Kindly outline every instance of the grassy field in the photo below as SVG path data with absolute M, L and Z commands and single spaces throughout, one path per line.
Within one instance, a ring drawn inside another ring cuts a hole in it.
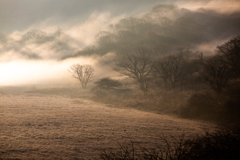
M 135 142 L 139 142 L 143 147 L 152 147 L 163 142 L 162 135 L 167 137 L 171 135 L 176 137 L 180 135 L 184 132 L 187 137 L 196 133 L 201 134 L 205 131 L 211 131 L 217 128 L 213 124 L 181 119 L 170 116 L 144 112 L 132 109 L 109 108 L 100 103 L 81 98 L 58 95 L 20 92 L 10 92 L 0 93 L 0 159 L 99 159 L 100 153 L 104 150 L 118 148 L 118 141 L 128 141 L 130 136 Z

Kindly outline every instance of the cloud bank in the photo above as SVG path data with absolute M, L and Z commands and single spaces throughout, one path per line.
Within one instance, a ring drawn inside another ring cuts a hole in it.
M 73 25 L 65 31 L 59 28 L 52 26 L 47 25 L 45 21 L 38 25 L 43 29 L 31 29 L 37 26 L 33 25 L 26 32 L 22 32 L 16 31 L 10 34 L 4 34 L 0 33 L 0 61 L 2 62 L 22 59 L 37 60 L 60 60 L 64 57 L 68 57 L 72 56 L 85 47 L 92 45 L 95 40 L 95 35 L 102 30 L 106 29 L 107 26 L 112 23 L 116 23 L 120 19 L 124 17 L 124 15 L 119 16 L 115 17 L 111 17 L 109 13 L 103 13 L 93 12 L 87 20 L 82 23 Z
M 67 3 L 66 1 L 60 1 L 58 5 L 53 7 L 55 0 L 38 2 L 38 7 L 33 3 L 27 0 L 25 3 L 30 4 L 29 8 L 36 9 L 36 15 L 40 16 L 35 18 L 34 15 L 28 15 L 31 20 L 31 16 L 37 20 L 32 23 L 28 22 L 29 26 L 25 27 L 24 31 L 16 31 L 8 33 L 0 33 L 0 61 L 10 61 L 18 59 L 45 60 L 61 60 L 73 57 L 97 55 L 101 56 L 111 52 L 119 53 L 126 52 L 131 52 L 132 48 L 136 48 L 140 46 L 146 46 L 151 48 L 156 51 L 167 52 L 173 48 L 182 47 L 209 52 L 218 44 L 232 37 L 239 35 L 240 20 L 239 1 L 232 0 L 228 2 L 219 0 L 188 1 L 186 0 L 162 2 L 166 4 L 163 4 L 154 6 L 151 11 L 146 12 L 141 6 L 149 6 L 150 2 L 141 1 L 133 8 L 135 1 L 130 1 L 125 4 L 121 2 L 112 2 L 105 0 L 109 7 L 109 12 L 99 12 L 107 7 L 98 1 L 94 1 L 98 4 L 98 11 L 92 11 L 96 8 L 91 8 L 92 2 L 83 3 L 86 8 L 78 5 L 80 1 L 75 1 Z M 20 10 L 27 9 L 23 2 L 20 6 L 19 2 L 1 1 L 0 3 L 8 7 L 18 6 Z M 76 11 L 80 7 L 84 10 L 90 7 L 91 13 L 90 16 L 84 16 L 76 17 L 79 13 L 90 14 L 86 11 Z M 138 10 L 138 12 L 133 12 L 127 14 L 127 8 Z M 47 7 L 41 15 L 39 9 L 43 9 L 48 4 L 54 8 Z M 60 8 L 65 6 L 66 12 L 61 12 Z M 67 17 L 70 19 L 65 22 L 59 22 Z M 169 5 L 166 3 L 177 3 L 179 7 L 175 5 Z M 11 17 L 19 17 L 16 15 L 7 15 Z M 27 10 L 23 15 L 33 10 Z M 154 5 L 157 1 L 151 0 Z M 2 12 L 7 12 L 5 8 Z M 122 7 L 122 11 L 118 10 Z M 115 6 L 115 11 L 112 10 Z M 4 18 L 3 14 L 0 15 Z
M 120 20 L 118 23 L 110 25 L 108 30 L 100 32 L 96 38 L 96 42 L 93 46 L 88 47 L 83 50 L 78 52 L 74 55 L 68 57 L 96 55 L 103 56 L 110 52 L 114 52 L 118 55 L 131 53 L 135 50 L 143 47 L 148 49 L 148 53 L 160 54 L 164 55 L 170 53 L 174 50 L 180 48 L 186 48 L 197 51 L 197 50 L 209 53 L 214 51 L 213 48 L 225 41 L 233 37 L 240 35 L 240 10 L 234 12 L 222 13 L 212 10 L 200 9 L 193 11 L 183 8 L 178 7 L 175 5 L 157 5 L 149 12 L 133 17 L 128 17 Z M 63 58 L 68 58 L 67 56 Z

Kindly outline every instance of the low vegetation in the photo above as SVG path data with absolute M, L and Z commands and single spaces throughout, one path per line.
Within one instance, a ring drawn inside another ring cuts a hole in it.
M 118 150 L 104 151 L 101 153 L 100 158 L 103 160 L 117 160 L 115 159 L 124 160 L 133 160 L 138 159 L 143 160 L 209 160 L 233 160 L 240 159 L 240 138 L 239 134 L 233 133 L 226 131 L 219 131 L 211 133 L 206 132 L 205 135 L 200 136 L 198 135 L 193 136 L 190 138 L 185 139 L 184 134 L 177 138 L 175 137 L 167 138 L 163 136 L 164 143 L 159 145 L 153 149 L 145 148 L 135 142 L 131 138 L 128 143 L 122 144 L 118 142 L 119 148 Z

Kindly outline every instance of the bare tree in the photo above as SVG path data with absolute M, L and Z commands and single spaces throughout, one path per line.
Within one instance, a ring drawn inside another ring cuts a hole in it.
M 145 93 L 143 94 L 147 94 L 149 88 L 150 76 L 151 71 L 153 67 L 153 63 L 152 62 L 146 55 L 147 50 L 146 50 L 142 48 L 135 51 L 135 54 L 128 55 L 126 56 L 120 60 L 119 60 L 114 69 L 120 73 L 134 79 L 139 85 L 141 90 Z
M 233 73 L 233 71 L 230 66 L 225 63 L 224 62 L 221 56 L 214 56 L 206 61 L 203 66 L 203 69 L 201 73 L 202 82 L 207 83 L 211 86 L 212 89 L 218 93 L 219 93 L 225 88 L 229 81 Z
M 224 63 L 229 66 L 232 70 L 233 71 L 233 75 L 235 78 L 240 77 L 240 36 L 234 38 L 229 40 L 229 41 L 222 45 L 218 46 L 217 47 L 216 51 L 217 55 L 221 57 Z
M 175 55 L 171 55 L 163 58 L 159 60 L 155 63 L 153 71 L 154 75 L 155 75 L 164 80 L 165 83 L 170 82 L 172 88 L 175 89 L 177 83 L 180 83 L 184 81 L 188 75 L 192 74 L 193 71 L 188 67 L 190 63 L 188 63 L 188 52 L 190 51 L 183 51 L 185 52 L 181 52 L 181 54 Z
M 80 81 L 80 82 L 82 86 L 82 88 L 86 88 L 87 84 L 93 75 L 93 71 L 94 71 L 93 67 L 91 65 L 87 65 L 73 64 L 75 65 L 71 65 L 69 70 L 68 70 L 71 74 L 72 72 L 72 76 Z
M 230 40 L 222 45 L 218 46 L 217 47 L 215 51 L 216 51 L 216 55 L 211 58 L 205 62 L 203 66 L 203 70 L 201 74 L 202 81 L 209 84 L 213 90 L 214 90 L 219 93 L 225 88 L 231 79 L 238 79 L 240 76 L 240 36 L 239 36 Z

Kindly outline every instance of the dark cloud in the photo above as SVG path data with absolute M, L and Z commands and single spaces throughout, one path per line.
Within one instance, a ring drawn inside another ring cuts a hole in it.
M 41 57 L 37 54 L 32 51 L 33 50 L 27 49 L 25 50 L 24 50 L 20 52 L 19 53 L 25 58 L 35 60 L 42 59 L 42 57 Z
M 202 10 L 192 11 L 172 5 L 159 5 L 154 7 L 151 11 L 143 15 L 141 18 L 137 17 L 131 17 L 120 20 L 117 24 L 110 25 L 111 31 L 100 32 L 97 37 L 96 45 L 87 48 L 77 53 L 75 56 L 88 56 L 93 54 L 103 56 L 112 51 L 118 55 L 133 53 L 135 49 L 142 48 L 148 48 L 150 54 L 162 54 L 160 55 L 168 54 L 179 48 L 188 48 L 192 50 L 197 50 L 201 49 L 199 46 L 217 41 L 223 41 L 236 36 L 240 35 L 240 10 L 232 13 L 221 13 L 211 10 Z
M 231 37 L 236 36 L 240 34 L 240 29 L 239 31 L 240 25 L 240 11 L 225 14 L 221 13 L 217 13 L 216 11 L 210 10 L 205 10 L 203 9 L 197 12 L 189 12 L 189 14 L 185 15 L 193 19 L 205 27 L 205 35 L 208 39 L 209 40 L 224 40 Z
M 7 56 L 10 52 L 10 54 L 13 58 L 17 57 L 13 55 L 17 55 L 21 57 L 18 58 L 37 59 L 60 59 L 65 56 L 69 56 L 75 52 L 75 50 L 78 50 L 78 47 L 71 45 L 75 43 L 80 43 L 66 34 L 60 29 L 58 29 L 54 32 L 52 33 L 48 33 L 38 29 L 34 29 L 29 31 L 22 35 L 18 35 L 18 38 L 15 37 L 11 35 L 6 36 L 6 35 L 1 34 L 0 37 L 0 55 L 3 56 Z
M 7 39 L 6 35 L 5 35 L 1 33 L 0 34 L 0 44 L 4 45 L 7 41 Z

